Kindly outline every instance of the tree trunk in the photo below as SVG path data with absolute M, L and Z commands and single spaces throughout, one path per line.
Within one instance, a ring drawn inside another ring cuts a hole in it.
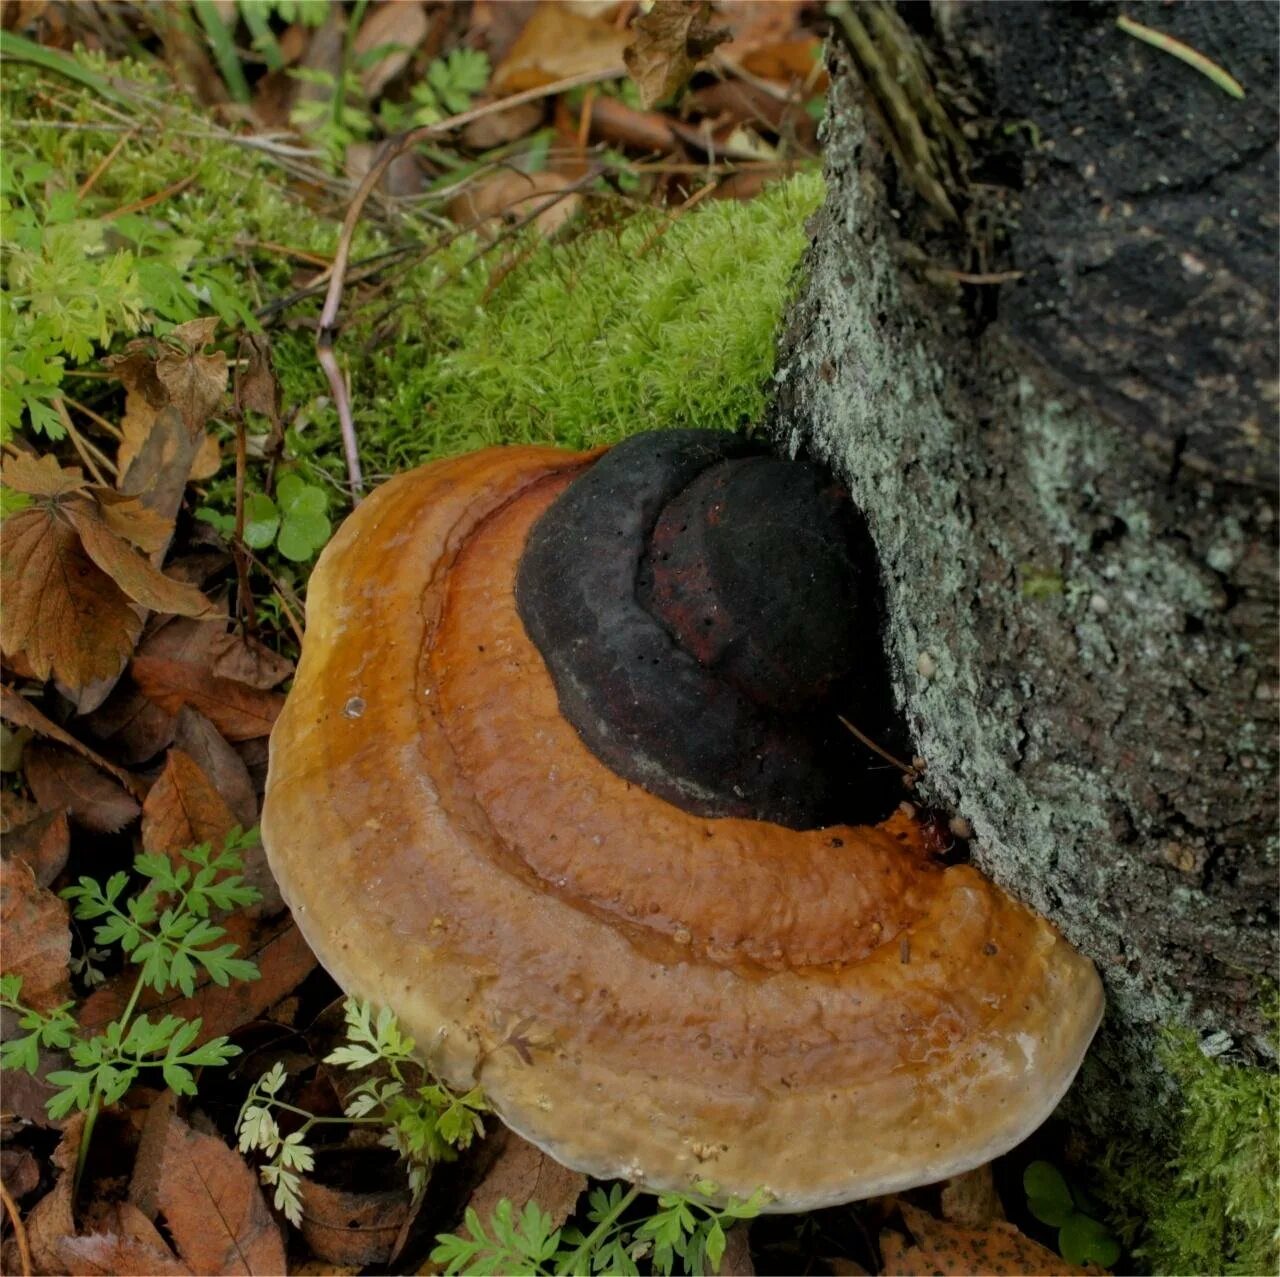
M 1270 6 L 1126 4 L 1125 15 L 1179 37 L 1245 84 L 1241 101 L 1190 65 L 1118 28 L 1113 5 L 863 5 L 838 7 L 827 135 L 828 200 L 816 219 L 805 284 L 784 336 L 770 428 L 777 439 L 830 460 L 867 516 L 881 562 L 896 693 L 926 766 L 924 796 L 970 821 L 977 865 L 1050 918 L 1097 964 L 1109 992 L 1108 1020 L 1095 1052 L 1088 1107 L 1096 1116 L 1152 1118 L 1163 1088 L 1153 1059 L 1157 1025 L 1183 1023 L 1254 1060 L 1266 1052 L 1261 987 L 1276 968 L 1276 80 L 1277 10 Z

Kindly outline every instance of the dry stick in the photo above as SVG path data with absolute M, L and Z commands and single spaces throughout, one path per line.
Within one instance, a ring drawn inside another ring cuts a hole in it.
M 54 398 L 53 403 L 65 429 L 81 459 L 99 485 L 107 486 L 107 482 L 95 463 L 94 454 L 113 475 L 117 473 L 115 467 L 103 453 L 81 436 L 71 420 L 65 404 L 61 398 Z
M 165 200 L 179 193 L 194 182 L 199 175 L 198 170 L 151 195 L 101 215 L 100 220 L 105 222 L 114 220 L 125 215 L 141 211 Z
M 327 377 L 338 414 L 353 503 L 358 503 L 363 493 L 363 481 L 350 402 L 334 349 L 337 333 L 336 326 L 355 229 L 366 201 L 393 160 L 418 142 L 440 135 L 482 117 L 525 103 L 626 74 L 623 68 L 609 68 L 567 78 L 497 100 L 433 124 L 425 125 L 387 140 L 359 186 L 346 212 L 334 259 L 316 341 L 317 358 Z
M 67 404 L 88 418 L 118 441 L 123 441 L 124 437 L 123 433 L 119 428 L 86 405 L 68 395 L 64 394 L 61 398 Z
M 77 191 L 77 200 L 82 201 L 131 138 L 136 135 L 138 129 L 134 129 L 123 134 Z
M 837 715 L 839 720 L 862 744 L 882 758 L 908 775 L 913 774 L 916 770 L 887 751 L 863 733 L 842 715 Z
M 20 1257 L 23 1277 L 32 1277 L 33 1269 L 32 1257 L 26 1230 L 15 1201 L 5 1185 L 0 1180 L 0 1197 L 13 1226 Z

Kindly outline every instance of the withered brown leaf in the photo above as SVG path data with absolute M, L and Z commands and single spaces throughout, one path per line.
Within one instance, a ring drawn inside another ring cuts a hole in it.
M 711 7 L 707 0 L 656 0 L 652 8 L 633 23 L 634 39 L 623 53 L 627 68 L 640 93 L 642 104 L 647 109 L 677 93 L 690 79 L 699 63 L 719 44 L 730 38 L 731 32 L 726 28 L 711 28 L 708 24 Z
M 216 1137 L 193 1130 L 181 1118 L 171 1115 L 164 1139 L 156 1202 L 179 1254 L 193 1271 L 204 1274 L 280 1274 L 286 1272 L 284 1243 L 279 1228 L 265 1203 L 255 1174 L 239 1154 Z
M 192 706 L 211 720 L 222 734 L 231 742 L 267 736 L 284 703 L 284 695 L 252 687 L 236 680 L 218 676 L 203 668 L 186 662 L 139 656 L 132 664 L 133 677 L 146 696 L 169 712 L 176 714 L 184 704 Z
M 163 770 L 148 794 L 142 809 L 142 840 L 145 851 L 172 854 L 204 842 L 219 847 L 237 822 L 227 804 L 195 761 L 182 750 L 174 748 L 169 751 Z
M 139 500 L 102 489 L 62 489 L 59 493 L 42 493 L 35 504 L 7 518 L 0 548 L 0 586 L 6 601 L 0 616 L 0 645 L 6 653 L 23 653 L 37 678 L 56 677 L 74 690 L 117 675 L 138 639 L 142 622 L 132 602 L 155 610 L 193 616 L 214 615 L 218 609 L 193 586 L 166 577 L 139 552 L 162 543 L 169 530 Z M 53 487 L 65 482 L 50 470 L 19 466 L 18 482 Z M 6 483 L 14 467 L 5 465 Z
M 137 817 L 141 808 L 133 796 L 83 758 L 62 747 L 36 741 L 24 753 L 24 770 L 29 787 L 46 810 L 66 811 L 74 821 L 98 833 L 115 833 Z
M 0 923 L 4 936 L 3 971 L 22 976 L 22 1000 L 34 1009 L 46 1011 L 71 999 L 68 969 L 70 950 L 69 910 L 66 902 L 39 884 L 32 869 L 23 859 L 0 861 Z

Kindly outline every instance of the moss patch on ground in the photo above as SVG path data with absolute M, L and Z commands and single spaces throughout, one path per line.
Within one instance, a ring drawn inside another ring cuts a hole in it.
M 1262 1274 L 1280 1271 L 1280 1076 L 1270 1070 L 1206 1058 L 1192 1033 L 1170 1032 L 1162 1050 L 1170 1074 L 1181 1090 L 1181 1105 L 1164 1140 L 1154 1144 L 1148 1136 L 1115 1142 L 1097 1169 L 1099 1195 L 1112 1211 L 1112 1223 L 1136 1257 L 1154 1273 L 1200 1273 Z

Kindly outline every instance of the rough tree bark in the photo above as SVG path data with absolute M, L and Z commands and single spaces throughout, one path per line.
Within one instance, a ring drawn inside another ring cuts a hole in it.
M 884 578 L 895 689 L 927 768 L 926 795 L 972 822 L 976 863 L 1053 920 L 1096 962 L 1109 990 L 1109 1013 L 1087 1084 L 1093 1114 L 1154 1119 L 1163 1089 L 1152 1060 L 1157 1025 L 1183 1023 L 1253 1060 L 1266 1053 L 1261 988 L 1276 969 L 1276 8 L 1268 4 L 1125 4 L 1126 15 L 1176 36 L 1229 70 L 1248 90 L 1239 102 L 1190 66 L 1118 29 L 1116 5 L 855 5 L 837 15 L 827 136 L 828 201 L 815 220 L 806 281 L 783 342 L 770 430 L 791 449 L 807 448 L 833 463 L 869 520 Z

